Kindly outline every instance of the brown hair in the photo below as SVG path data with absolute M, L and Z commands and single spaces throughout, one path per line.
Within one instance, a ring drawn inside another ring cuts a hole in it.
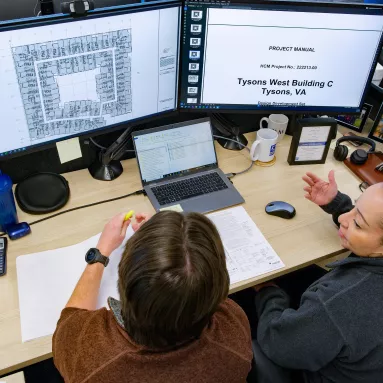
M 211 318 L 220 303 L 227 297 L 229 286 L 229 276 L 227 270 L 224 249 L 219 235 L 213 223 L 203 215 L 196 213 L 183 214 L 171 211 L 164 211 L 155 215 L 136 232 L 128 241 L 119 267 L 119 280 L 118 285 L 122 308 L 122 315 L 126 330 L 136 343 L 157 349 L 171 347 L 198 337 Z

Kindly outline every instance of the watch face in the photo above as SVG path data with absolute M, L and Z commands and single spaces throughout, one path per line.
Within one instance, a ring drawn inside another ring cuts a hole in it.
M 94 261 L 96 257 L 96 255 L 95 251 L 91 249 L 92 250 L 89 250 L 86 256 L 86 260 L 88 263 Z

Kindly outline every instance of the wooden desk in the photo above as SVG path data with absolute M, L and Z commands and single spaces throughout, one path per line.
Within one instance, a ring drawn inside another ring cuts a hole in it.
M 233 182 L 245 199 L 244 207 L 287 266 L 283 269 L 231 286 L 231 293 L 292 271 L 340 253 L 344 251 L 340 245 L 336 230 L 330 217 L 303 197 L 303 182 L 300 177 L 308 170 L 312 171 L 325 178 L 331 169 L 335 169 L 339 188 L 355 199 L 360 193 L 358 186 L 359 182 L 343 164 L 333 159 L 331 149 L 326 164 L 310 166 L 289 166 L 286 161 L 289 149 L 291 137 L 286 137 L 277 147 L 276 154 L 277 160 L 275 166 L 264 168 L 255 166 L 247 173 L 234 177 Z M 51 337 L 46 337 L 25 343 L 21 343 L 21 334 L 15 260 L 18 255 L 47 250 L 75 244 L 101 231 L 105 223 L 115 214 L 129 210 L 154 212 L 148 198 L 140 195 L 66 214 L 32 227 L 32 235 L 16 241 L 9 243 L 8 262 L 8 274 L 0 279 L 1 304 L 0 309 L 0 375 L 4 374 L 51 357 Z M 124 172 L 121 177 L 111 183 L 93 180 L 86 169 L 64 175 L 71 185 L 71 199 L 68 208 L 115 197 L 141 189 L 141 185 L 136 160 L 124 161 Z M 226 172 L 239 172 L 249 165 L 248 151 L 234 152 L 222 149 L 217 143 L 217 150 L 220 166 Z M 293 220 L 285 220 L 265 214 L 264 209 L 266 204 L 274 200 L 283 200 L 295 206 L 297 214 Z M 20 220 L 30 222 L 38 218 L 19 211 Z M 254 140 L 255 134 L 251 132 L 248 136 L 250 143 Z

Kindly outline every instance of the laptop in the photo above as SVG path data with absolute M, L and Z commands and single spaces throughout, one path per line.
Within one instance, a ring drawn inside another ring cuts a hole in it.
M 204 213 L 239 204 L 245 201 L 218 166 L 211 125 L 209 117 L 196 120 L 164 126 L 132 133 L 134 144 L 143 187 L 156 211 L 169 209 L 181 211 Z

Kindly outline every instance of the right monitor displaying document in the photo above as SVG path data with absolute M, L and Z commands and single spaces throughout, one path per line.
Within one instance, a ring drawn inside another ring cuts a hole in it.
M 362 6 L 338 5 L 297 3 L 259 4 L 228 4 L 190 1 L 184 8 L 184 27 L 180 108 L 185 109 L 263 111 L 267 110 L 358 113 L 374 71 L 382 43 L 383 16 L 382 9 L 368 9 Z

